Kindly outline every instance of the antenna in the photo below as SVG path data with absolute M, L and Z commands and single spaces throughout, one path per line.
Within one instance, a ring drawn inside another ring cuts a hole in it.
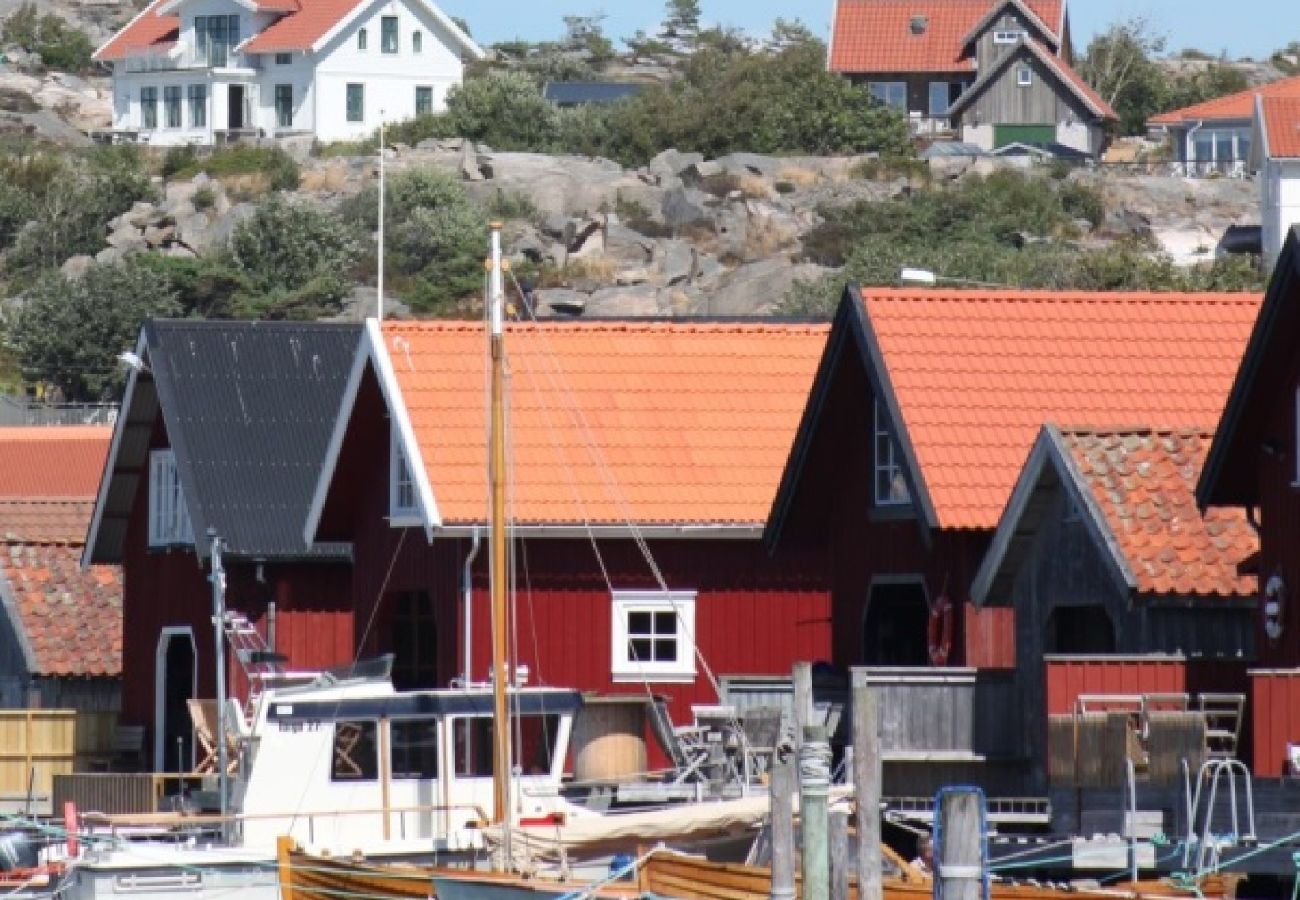
M 385 133 L 384 110 L 380 109 L 380 117 L 378 158 L 378 263 L 377 286 L 377 320 L 382 323 L 384 316 L 384 284 L 385 250 Z

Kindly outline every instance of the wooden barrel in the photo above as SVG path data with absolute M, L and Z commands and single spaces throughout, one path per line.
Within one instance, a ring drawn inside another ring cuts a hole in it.
M 648 697 L 629 695 L 623 696 L 586 697 L 575 719 L 572 740 L 575 779 L 580 782 L 604 781 L 615 782 L 636 780 L 647 769 L 647 750 L 645 736 Z

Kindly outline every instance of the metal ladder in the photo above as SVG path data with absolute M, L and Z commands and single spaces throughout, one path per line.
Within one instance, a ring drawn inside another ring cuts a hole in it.
M 1224 844 L 1237 845 L 1254 845 L 1258 843 L 1250 769 L 1241 760 L 1210 758 L 1203 763 L 1198 772 L 1194 792 L 1192 787 L 1190 769 L 1183 760 L 1187 822 L 1186 842 L 1184 847 L 1183 866 L 1188 869 L 1195 848 L 1195 872 L 1199 875 L 1218 867 L 1220 849 Z M 1223 842 L 1211 832 L 1220 780 L 1225 774 L 1228 780 L 1230 833 Z M 1246 831 L 1242 832 L 1238 804 L 1237 776 L 1241 778 L 1244 788 Z M 1197 819 L 1202 813 L 1202 790 L 1208 782 L 1209 790 L 1203 811 L 1202 823 L 1198 834 Z
M 283 674 L 284 657 L 270 650 L 261 634 L 245 614 L 227 609 L 222 624 L 225 637 L 249 684 L 249 693 L 245 707 L 245 716 L 250 722 L 254 719 L 267 682 Z

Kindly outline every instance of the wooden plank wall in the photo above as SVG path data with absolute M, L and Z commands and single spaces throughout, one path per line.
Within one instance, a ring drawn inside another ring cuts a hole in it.
M 35 795 L 48 796 L 52 789 L 54 775 L 81 771 L 106 758 L 111 749 L 117 721 L 117 712 L 80 712 L 68 709 L 0 709 L 0 796 L 25 796 L 30 788 Z

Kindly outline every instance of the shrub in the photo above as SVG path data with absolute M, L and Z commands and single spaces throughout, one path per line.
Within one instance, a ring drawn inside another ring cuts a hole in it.
M 238 176 L 264 176 L 271 191 L 296 190 L 300 181 L 300 167 L 294 158 L 281 148 L 237 145 L 215 149 L 205 156 L 191 147 L 170 148 L 163 156 L 163 177 L 176 178 L 190 178 L 202 171 L 213 177 L 222 178 Z
M 191 202 L 195 209 L 199 211 L 203 211 L 211 208 L 215 205 L 216 199 L 216 193 L 212 188 L 205 186 L 196 190 L 191 198 Z
M 38 53 L 45 68 L 75 73 L 84 71 L 91 66 L 94 46 L 86 33 L 71 25 L 59 16 L 52 13 L 40 15 L 35 3 L 25 2 L 9 16 L 0 30 L 0 41 L 7 45 L 20 46 L 24 51 Z
M 527 195 L 516 191 L 508 191 L 498 188 L 488 201 L 486 205 L 486 212 L 491 219 L 510 220 L 521 220 L 536 221 L 540 215 L 538 208 L 531 198 Z
M 480 77 L 467 80 L 450 91 L 447 100 L 449 124 L 453 133 L 489 144 L 494 149 L 544 151 L 555 149 L 560 112 L 543 97 L 537 83 L 522 72 L 492 71 Z

